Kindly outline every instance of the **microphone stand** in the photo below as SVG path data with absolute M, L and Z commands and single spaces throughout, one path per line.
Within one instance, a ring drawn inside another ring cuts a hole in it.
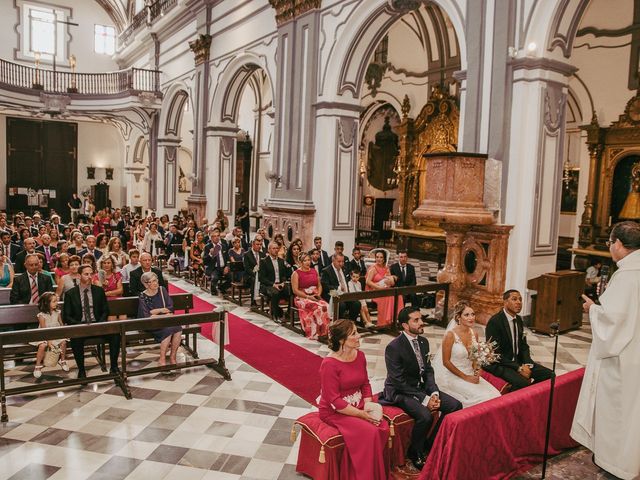
M 555 386 L 556 375 L 555 371 L 558 346 L 558 336 L 559 324 L 556 322 L 550 324 L 551 334 L 555 339 L 552 373 L 550 387 L 549 402 L 547 419 L 543 460 L 542 473 L 541 478 L 545 479 L 548 456 L 548 450 L 551 424 L 553 401 Z

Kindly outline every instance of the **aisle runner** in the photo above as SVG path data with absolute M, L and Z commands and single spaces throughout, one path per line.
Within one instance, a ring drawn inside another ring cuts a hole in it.
M 229 337 L 231 342 L 225 348 L 234 355 L 287 388 L 308 402 L 314 404 L 320 392 L 319 368 L 323 358 L 246 321 L 232 313 L 228 313 L 227 328 L 230 332 Z M 215 306 L 194 295 L 194 307 L 193 312 L 211 311 Z M 202 324 L 202 334 L 212 341 L 212 323 Z M 187 293 L 183 290 L 170 283 L 169 288 L 169 293 Z

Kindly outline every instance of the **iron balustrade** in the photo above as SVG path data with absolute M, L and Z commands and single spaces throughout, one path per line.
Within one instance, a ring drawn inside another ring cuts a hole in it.
M 75 93 L 86 95 L 114 95 L 134 91 L 159 93 L 160 81 L 160 71 L 135 68 L 113 72 L 99 73 L 82 73 L 63 71 L 56 71 L 19 64 L 0 59 L 0 86 L 17 89 L 39 90 L 48 93 L 62 94 Z
M 177 0 L 157 0 L 150 5 L 146 6 L 134 16 L 131 22 L 123 32 L 119 36 L 119 43 L 124 44 L 144 25 L 152 25 L 156 19 L 163 16 L 163 15 L 177 4 Z
M 348 301 L 372 300 L 376 298 L 387 297 L 394 297 L 394 305 L 393 320 L 391 324 L 396 330 L 403 330 L 397 323 L 398 307 L 398 297 L 410 294 L 434 292 L 444 291 L 443 308 L 443 313 L 442 318 L 439 323 L 440 326 L 446 327 L 448 323 L 449 283 L 431 283 L 422 285 L 399 287 L 395 287 L 376 290 L 369 290 L 361 292 L 344 293 L 333 297 L 333 319 L 339 318 L 339 304 Z M 436 300 L 436 309 L 437 307 L 437 298 Z

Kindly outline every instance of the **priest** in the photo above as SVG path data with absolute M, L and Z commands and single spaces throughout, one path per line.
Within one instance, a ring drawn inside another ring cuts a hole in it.
M 640 478 L 640 403 L 637 398 L 640 391 L 640 376 L 637 371 L 640 360 L 640 224 L 629 220 L 614 225 L 607 243 L 613 260 L 617 263 L 618 270 L 613 274 L 606 290 L 600 297 L 600 306 L 584 295 L 584 312 L 589 313 L 593 336 L 586 369 L 571 430 L 571 437 L 594 452 L 593 460 L 596 465 L 617 477 L 628 480 Z

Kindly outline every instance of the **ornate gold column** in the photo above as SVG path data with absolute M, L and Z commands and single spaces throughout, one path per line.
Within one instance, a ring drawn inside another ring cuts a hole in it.
M 205 130 L 207 122 L 207 112 L 209 101 L 209 67 L 208 63 L 212 38 L 211 34 L 200 34 L 196 40 L 189 42 L 189 46 L 193 53 L 196 70 L 196 89 L 198 93 L 195 103 L 193 141 L 193 174 L 192 191 L 187 200 L 189 213 L 194 213 L 196 222 L 200 223 L 202 219 L 206 217 L 207 200 L 205 192 L 206 135 Z
M 581 218 L 581 223 L 579 229 L 579 245 L 582 247 L 588 247 L 594 243 L 595 235 L 593 222 L 594 218 L 594 209 L 599 181 L 600 161 L 603 150 L 602 140 L 603 132 L 598 123 L 597 115 L 594 110 L 590 125 L 583 128 L 587 133 L 587 140 L 590 159 L 589 172 L 589 180 L 587 194 L 584 203 L 584 211 Z

